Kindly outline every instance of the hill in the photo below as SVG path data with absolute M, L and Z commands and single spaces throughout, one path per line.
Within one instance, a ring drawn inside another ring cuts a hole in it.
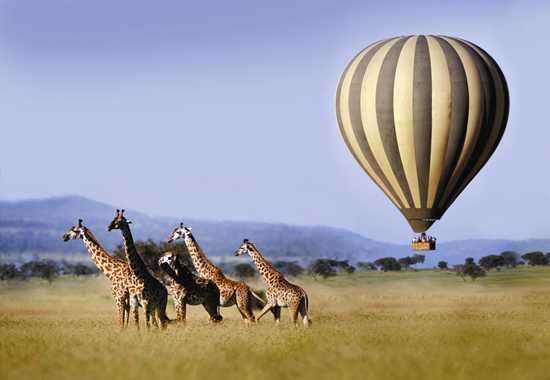
M 186 224 L 192 226 L 195 234 L 206 252 L 219 258 L 230 255 L 245 237 L 255 242 L 267 256 L 305 261 L 321 257 L 357 260 L 369 260 L 383 253 L 391 254 L 404 248 L 399 246 L 375 241 L 348 230 L 321 226 L 293 226 L 284 224 L 228 221 L 208 221 L 183 218 Z M 74 242 L 65 243 L 59 237 L 80 218 L 84 219 L 85 226 L 89 227 L 108 250 L 112 250 L 121 240 L 120 234 L 116 232 L 107 233 L 106 227 L 114 215 L 115 207 L 107 204 L 76 196 L 69 196 L 37 200 L 28 200 L 13 202 L 0 201 L 0 253 L 64 253 L 85 252 L 83 246 Z M 132 210 L 127 210 L 126 215 L 132 222 L 134 238 L 143 240 L 150 239 L 157 241 L 163 240 L 181 220 L 173 217 L 154 217 Z
M 295 260 L 304 262 L 323 257 L 355 261 L 371 261 L 384 256 L 402 257 L 412 253 L 408 246 L 376 241 L 348 230 L 323 226 L 296 226 L 284 224 L 230 221 L 209 221 L 183 218 L 186 224 L 192 226 L 194 232 L 205 251 L 217 260 L 228 259 L 245 236 L 255 242 L 268 257 Z M 0 201 L 0 253 L 5 255 L 55 253 L 63 255 L 84 252 L 83 245 L 74 242 L 64 243 L 60 236 L 81 217 L 108 250 L 112 250 L 122 240 L 118 232 L 107 233 L 106 226 L 114 215 L 114 206 L 77 196 L 66 196 L 53 198 L 10 202 Z M 437 251 L 426 255 L 426 264 L 431 266 L 441 259 L 453 264 L 462 262 L 466 256 L 477 257 L 506 250 L 522 252 L 534 250 L 550 250 L 550 240 L 526 240 L 520 241 L 488 239 L 444 242 L 440 244 Z M 134 239 L 161 241 L 166 238 L 169 233 L 181 220 L 173 217 L 153 217 L 134 210 L 127 210 L 126 214 L 133 223 Z

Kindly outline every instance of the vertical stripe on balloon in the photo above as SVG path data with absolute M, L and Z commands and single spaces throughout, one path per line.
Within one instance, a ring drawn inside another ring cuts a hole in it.
M 401 157 L 397 141 L 394 114 L 394 99 L 395 81 L 397 62 L 407 38 L 401 38 L 389 49 L 382 62 L 376 85 L 375 104 L 378 129 L 383 150 L 390 166 L 392 174 L 396 179 L 398 188 L 404 196 L 409 207 L 414 207 L 414 203 L 402 163 Z
M 426 208 L 428 200 L 428 189 L 430 174 L 430 163 L 432 132 L 432 86 L 431 63 L 427 40 L 425 36 L 419 36 L 416 43 L 414 62 L 413 83 L 413 97 L 412 99 L 414 136 L 412 141 L 415 148 L 415 152 L 421 208 Z
M 399 200 L 403 205 L 404 208 L 409 208 L 410 204 L 404 194 L 393 172 L 388 158 L 385 153 L 377 117 L 376 106 L 376 92 L 379 74 L 383 62 L 386 55 L 391 48 L 398 40 L 394 40 L 383 44 L 377 52 L 373 56 L 366 68 L 361 85 L 360 98 L 360 113 L 363 124 L 363 128 L 366 139 L 371 150 L 375 161 L 378 164 L 384 175 L 388 180 L 391 188 L 395 191 Z
M 417 170 L 416 147 L 414 124 L 414 93 L 415 83 L 414 79 L 415 59 L 415 53 L 418 37 L 415 36 L 408 39 L 403 46 L 397 62 L 393 92 L 393 109 L 395 128 L 395 133 L 401 162 L 412 197 L 415 208 L 420 208 L 422 204 L 419 181 Z
M 450 124 L 441 177 L 436 194 L 433 207 L 439 207 L 446 188 L 450 180 L 457 163 L 465 141 L 469 107 L 469 98 L 466 73 L 459 57 L 457 53 L 449 43 L 440 37 L 435 37 L 437 41 L 440 45 L 446 58 L 450 77 L 451 89 L 451 95 Z

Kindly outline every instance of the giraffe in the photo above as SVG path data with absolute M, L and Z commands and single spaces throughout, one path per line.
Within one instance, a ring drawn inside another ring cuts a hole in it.
M 130 291 L 132 288 L 131 272 L 127 262 L 112 256 L 103 248 L 89 229 L 83 225 L 82 219 L 79 219 L 77 224 L 70 228 L 62 237 L 65 242 L 72 240 L 82 240 L 92 260 L 100 271 L 109 279 L 112 285 L 112 294 L 115 300 L 117 312 L 117 319 L 118 325 L 122 328 L 128 324 L 130 308 L 129 303 Z
M 171 278 L 172 282 L 169 286 L 169 290 L 172 295 L 176 312 L 176 320 L 179 322 L 185 322 L 186 318 L 186 305 L 197 305 L 202 304 L 205 309 L 210 316 L 210 321 L 215 323 L 220 322 L 224 319 L 219 313 L 218 307 L 219 299 L 219 290 L 213 282 L 195 275 L 184 265 L 182 265 L 176 253 L 170 252 L 165 252 L 163 256 L 159 259 L 159 265 L 164 272 Z
M 184 239 L 188 252 L 199 275 L 202 277 L 212 281 L 219 289 L 220 294 L 219 305 L 223 307 L 229 307 L 236 304 L 242 318 L 245 323 L 255 322 L 255 318 L 252 310 L 253 306 L 254 298 L 263 306 L 266 303 L 250 289 L 244 282 L 236 281 L 226 278 L 222 271 L 210 262 L 198 244 L 191 231 L 191 228 L 187 227 L 182 223 L 174 229 L 167 240 L 168 243 L 172 242 L 179 239 Z
M 154 326 L 158 327 L 157 320 L 160 321 L 161 327 L 165 328 L 169 320 L 166 315 L 167 295 L 167 289 L 156 278 L 151 275 L 136 249 L 129 225 L 131 222 L 124 217 L 124 210 L 116 210 L 116 216 L 107 228 L 109 232 L 116 228 L 121 231 L 124 241 L 124 247 L 126 256 L 130 270 L 133 275 L 138 286 L 138 291 L 136 295 L 130 299 L 131 306 L 135 309 L 141 305 L 145 311 L 146 327 L 150 327 L 151 318 Z
M 296 326 L 298 313 L 300 313 L 305 327 L 309 326 L 311 322 L 308 316 L 308 298 L 306 292 L 300 287 L 291 283 L 267 261 L 253 243 L 246 239 L 244 239 L 242 244 L 235 253 L 236 257 L 246 253 L 250 255 L 256 266 L 267 287 L 266 293 L 267 297 L 267 303 L 256 319 L 259 319 L 272 308 L 275 312 L 276 323 L 278 324 L 280 319 L 280 311 L 281 307 L 288 307 L 291 315 L 292 321 Z

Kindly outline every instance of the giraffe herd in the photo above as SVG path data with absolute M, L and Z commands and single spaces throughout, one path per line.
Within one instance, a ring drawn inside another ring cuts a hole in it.
M 268 311 L 274 315 L 276 325 L 280 322 L 281 308 L 288 307 L 293 324 L 297 324 L 299 313 L 305 328 L 311 324 L 308 313 L 308 298 L 306 292 L 300 287 L 291 283 L 267 261 L 253 243 L 246 238 L 235 253 L 236 257 L 247 253 L 255 264 L 266 286 L 267 302 L 261 299 L 245 282 L 232 280 L 210 261 L 193 235 L 191 228 L 181 223 L 174 229 L 167 239 L 168 244 L 182 238 L 191 258 L 196 274 L 180 262 L 178 256 L 172 252 L 166 252 L 159 258 L 159 265 L 168 280 L 166 284 L 160 281 L 153 275 L 136 249 L 130 227 L 131 222 L 124 215 L 124 210 L 116 210 L 116 215 L 107 228 L 108 231 L 119 230 L 122 234 L 124 251 L 126 260 L 112 256 L 104 249 L 93 234 L 83 223 L 82 218 L 63 235 L 63 241 L 82 240 L 93 262 L 110 281 L 112 286 L 112 294 L 115 301 L 118 326 L 123 327 L 128 326 L 131 313 L 135 326 L 139 329 L 139 308 L 144 309 L 146 328 L 151 326 L 164 328 L 171 322 L 166 313 L 168 294 L 172 295 L 176 316 L 175 322 L 185 322 L 187 305 L 202 305 L 209 316 L 209 321 L 216 324 L 224 321 L 219 308 L 236 306 L 244 322 L 250 324 L 260 320 Z M 256 319 L 253 312 L 254 303 L 262 306 L 262 310 Z

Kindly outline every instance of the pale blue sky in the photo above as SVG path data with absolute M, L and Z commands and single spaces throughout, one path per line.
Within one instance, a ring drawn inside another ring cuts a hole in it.
M 139 1 L 1 0 L 0 5 L 0 148 L 0 200 L 75 194 L 158 215 L 330 225 L 349 228 L 379 240 L 407 242 L 411 235 L 407 222 L 351 158 L 340 137 L 335 118 L 334 97 L 338 78 L 351 57 L 371 42 L 394 35 L 417 34 L 444 34 L 466 38 L 485 48 L 499 62 L 508 79 L 511 95 L 511 112 L 506 135 L 492 160 L 431 231 L 444 240 L 485 237 L 550 237 L 550 194 L 547 174 L 550 131 L 547 118 L 550 7 L 542 2 L 514 1 L 447 2 L 405 1 L 354 2 L 336 1 L 226 2 Z

